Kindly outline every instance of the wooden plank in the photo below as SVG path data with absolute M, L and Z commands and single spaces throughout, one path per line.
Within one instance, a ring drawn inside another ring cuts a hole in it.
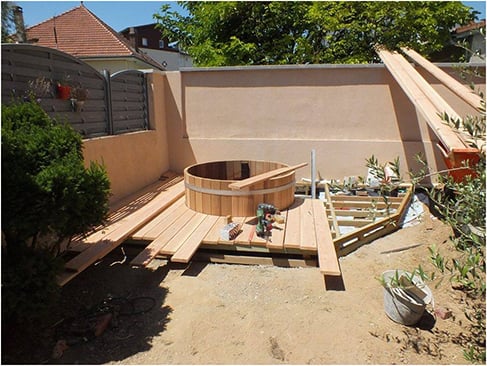
M 250 256 L 241 255 L 221 254 L 215 253 L 197 252 L 193 258 L 193 260 L 208 261 L 214 263 L 239 264 L 250 265 L 267 265 L 283 267 L 317 267 L 317 260 L 312 258 L 306 259 L 298 259 L 288 258 L 272 257 Z
M 401 50 L 402 51 L 415 62 L 420 65 L 449 89 L 478 111 L 480 111 L 481 102 L 482 100 L 480 96 L 442 70 L 415 51 L 406 47 L 402 47 Z
M 330 197 L 332 201 L 344 201 L 355 202 L 353 201 L 368 202 L 376 201 L 379 199 L 384 202 L 384 198 L 380 195 L 376 196 L 364 196 L 334 195 Z M 389 202 L 399 204 L 403 201 L 401 197 L 394 197 L 388 196 L 387 198 Z
M 162 192 L 150 202 L 129 216 L 123 219 L 125 224 L 112 232 L 110 235 L 105 237 L 101 240 L 66 263 L 65 268 L 72 271 L 79 272 L 85 269 L 99 259 L 103 257 L 119 245 L 133 233 L 139 229 L 153 218 L 172 204 L 184 194 L 184 184 L 182 181 Z
M 444 123 L 438 114 L 439 112 L 425 94 L 420 89 L 401 67 L 393 57 L 393 53 L 384 49 L 377 48 L 376 51 L 377 53 L 410 100 L 424 117 L 429 126 L 449 152 L 458 147 L 462 149 L 467 148 L 466 144 L 453 129 Z
M 431 102 L 440 113 L 446 113 L 455 120 L 462 119 L 462 117 L 448 104 L 430 84 L 426 81 L 406 59 L 399 53 L 393 53 L 392 56 L 400 66 L 407 74 L 416 84 L 423 93 L 428 97 Z M 479 103 L 478 107 L 481 105 Z
M 174 204 L 169 207 L 140 229 L 131 235 L 131 238 L 135 240 L 154 240 L 161 232 L 165 230 L 167 226 L 177 217 L 184 212 L 187 208 L 185 204 L 185 197 L 183 196 L 177 200 Z
M 159 251 L 159 254 L 166 255 L 173 255 L 194 231 L 201 223 L 207 215 L 206 214 L 198 213 L 192 211 L 192 215 L 190 219 L 180 225 L 172 225 L 170 229 L 175 233 Z
M 377 217 L 382 217 L 387 216 L 387 212 L 384 210 L 380 211 L 376 210 L 373 213 L 369 210 L 363 210 L 343 209 L 334 209 L 335 213 L 337 217 L 345 217 L 362 218 L 366 218 L 371 216 L 374 215 Z M 329 213 L 327 209 L 327 214 Z
M 219 242 L 220 238 L 220 234 L 221 228 L 223 228 L 226 224 L 226 217 L 220 216 L 213 225 L 202 240 L 205 244 L 212 245 L 217 245 Z M 232 219 L 236 221 L 236 218 Z
M 374 209 L 387 209 L 387 204 L 379 198 L 378 200 L 374 201 L 362 201 L 364 202 L 356 201 L 333 201 L 333 205 L 335 209 L 351 208 Z M 389 207 L 391 210 L 396 208 L 400 205 L 396 203 L 392 203 Z
M 328 205 L 330 214 L 331 214 L 333 226 L 335 233 L 335 237 L 337 237 L 341 236 L 337 219 L 330 192 L 328 184 L 325 184 L 325 192 L 327 204 Z
M 322 274 L 327 275 L 340 276 L 341 272 L 334 243 L 328 223 L 325 207 L 321 201 L 316 199 L 312 200 L 312 204 L 314 219 L 316 240 L 318 253 L 318 259 L 320 271 Z
M 131 197 L 138 197 L 128 202 L 124 200 L 126 205 L 113 212 L 110 216 L 107 225 L 99 229 L 94 233 L 81 240 L 86 244 L 95 244 L 102 240 L 112 240 L 113 235 L 122 228 L 130 226 L 136 217 L 143 217 L 144 212 L 155 213 L 160 213 L 169 206 L 163 206 L 159 211 L 158 201 L 162 196 L 167 195 L 171 204 L 173 199 L 175 201 L 184 194 L 184 186 L 181 179 L 177 179 L 177 183 L 169 187 L 170 182 L 165 182 L 161 185 L 157 183 L 154 187 L 155 191 L 145 193 L 141 196 L 138 194 Z M 174 191 L 178 197 L 173 197 Z M 155 217 L 151 216 L 149 220 Z M 164 205 L 164 201 L 160 204 Z
M 283 212 L 281 212 L 281 216 L 283 216 L 284 220 L 283 224 L 274 223 L 273 228 L 271 232 L 272 233 L 270 241 L 267 243 L 267 247 L 271 249 L 283 249 L 284 247 L 284 240 L 286 228 L 287 218 L 287 210 Z
M 180 227 L 193 217 L 196 213 L 190 209 L 186 208 L 183 213 L 179 216 L 174 219 L 170 224 L 166 226 L 164 231 L 161 232 L 159 236 L 152 241 L 149 245 L 140 252 L 138 256 L 131 261 L 131 265 L 140 266 L 145 266 L 151 262 L 159 252 L 178 231 Z
M 301 207 L 300 218 L 300 234 L 301 232 L 300 241 L 300 250 L 312 250 L 316 251 L 317 247 L 315 231 L 315 227 L 313 210 L 312 199 L 305 199 Z
M 236 182 L 230 184 L 228 188 L 239 190 L 246 188 L 252 185 L 269 179 L 278 175 L 285 174 L 305 166 L 309 163 L 302 163 L 297 165 L 286 167 L 280 168 L 253 176 L 249 178 Z
M 301 212 L 301 207 L 304 201 L 304 198 L 295 198 L 294 203 L 289 207 L 287 216 L 285 236 L 284 239 L 284 248 L 299 248 L 301 240 L 301 224 L 300 220 Z
M 217 216 L 213 216 L 207 215 L 197 228 L 193 231 L 191 235 L 181 246 L 174 254 L 171 258 L 171 262 L 175 262 L 188 263 L 193 255 L 197 250 L 203 239 L 211 228 L 217 221 L 220 218 Z

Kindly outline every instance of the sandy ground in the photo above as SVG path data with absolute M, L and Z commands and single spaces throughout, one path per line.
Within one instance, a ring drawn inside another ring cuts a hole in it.
M 424 316 L 417 327 L 408 327 L 392 322 L 384 312 L 382 287 L 376 278 L 385 270 L 397 268 L 411 270 L 419 263 L 428 268 L 428 246 L 435 244 L 447 252 L 450 229 L 437 220 L 433 220 L 433 230 L 427 230 L 423 223 L 411 228 L 405 228 L 375 241 L 340 259 L 345 291 L 325 291 L 324 280 L 317 268 L 282 268 L 278 267 L 196 263 L 186 267 L 155 260 L 150 269 L 134 269 L 125 264 L 109 265 L 122 258 L 119 249 L 100 263 L 81 274 L 64 288 L 65 309 L 74 311 L 76 305 L 89 306 L 110 294 L 114 296 L 148 296 L 155 299 L 157 305 L 148 313 L 117 318 L 99 338 L 70 346 L 60 359 L 45 362 L 66 364 L 354 364 L 465 364 L 462 354 L 462 347 L 457 344 L 466 323 L 462 308 L 463 296 L 460 292 L 453 290 L 447 280 L 437 289 L 432 285 L 436 306 L 451 309 L 454 316 L 446 320 L 432 318 L 431 312 Z M 401 251 L 389 251 L 417 245 Z

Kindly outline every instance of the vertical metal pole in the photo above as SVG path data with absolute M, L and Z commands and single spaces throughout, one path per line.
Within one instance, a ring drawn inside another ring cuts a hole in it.
M 315 183 L 316 175 L 316 170 L 315 157 L 316 159 L 315 149 L 312 149 L 311 152 L 311 198 L 315 199 L 316 197 L 316 181 Z
M 113 135 L 114 133 L 113 123 L 112 108 L 112 102 L 111 104 L 112 98 L 110 73 L 108 70 L 104 69 L 103 74 L 105 81 L 106 90 L 105 94 L 107 111 L 106 115 L 107 121 L 107 131 L 108 135 Z

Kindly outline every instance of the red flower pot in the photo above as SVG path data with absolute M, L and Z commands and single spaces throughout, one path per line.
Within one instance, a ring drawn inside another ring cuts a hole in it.
M 59 85 L 57 87 L 57 94 L 59 99 L 66 100 L 70 98 L 71 92 L 71 86 Z

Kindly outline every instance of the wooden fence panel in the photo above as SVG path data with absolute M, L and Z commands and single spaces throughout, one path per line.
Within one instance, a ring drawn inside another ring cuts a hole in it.
M 146 73 L 136 70 L 125 70 L 112 75 L 110 80 L 113 126 L 113 133 L 117 134 L 147 129 L 148 127 L 148 113 L 146 79 Z
M 60 51 L 50 48 L 26 44 L 4 44 L 2 48 L 2 103 L 9 103 L 16 99 L 25 100 L 32 94 L 47 113 L 58 121 L 68 123 L 85 138 L 130 132 L 138 130 L 144 130 L 148 128 L 148 103 L 147 98 L 146 75 L 142 72 L 135 70 L 129 70 L 117 73 L 110 77 L 108 73 L 104 75 L 84 62 Z M 57 87 L 58 83 L 66 84 L 71 87 L 71 95 L 66 99 L 61 99 Z M 75 102 L 75 90 L 87 90 L 86 100 L 82 103 Z

